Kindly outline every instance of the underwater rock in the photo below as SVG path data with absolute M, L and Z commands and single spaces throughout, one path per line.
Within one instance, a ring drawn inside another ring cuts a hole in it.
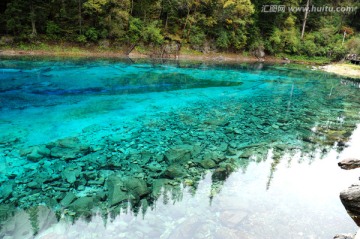
M 75 194 L 72 192 L 68 192 L 62 200 L 61 199 L 60 205 L 64 206 L 62 207 L 67 207 L 77 198 Z
M 0 138 L 0 145 L 10 145 L 20 141 L 20 138 L 14 135 L 1 135 Z
M 226 154 L 226 155 L 231 156 L 235 156 L 238 152 L 236 149 L 229 147 L 228 148 Z
M 29 154 L 27 155 L 27 159 L 33 162 L 38 162 L 41 158 L 42 160 L 43 156 L 39 154 L 34 150 L 35 151 L 33 151 Z
M 4 203 L 0 204 L 0 217 L 2 221 L 6 221 L 9 217 L 11 217 L 16 209 L 13 204 L 2 204 Z
M 41 145 L 37 147 L 37 153 L 45 157 L 49 157 L 51 152 L 50 151 L 46 146 L 47 145 Z
M 158 163 L 154 162 L 151 163 L 147 165 L 145 165 L 145 168 L 149 170 L 154 173 L 161 173 L 163 169 L 162 165 Z
M 165 158 L 170 164 L 175 163 L 181 163 L 189 161 L 191 157 L 191 153 L 194 148 L 192 145 L 188 145 L 186 144 L 184 145 L 179 145 L 175 146 L 168 150 L 165 154 Z
M 213 119 L 206 119 L 204 122 L 204 124 L 214 126 L 225 126 L 229 125 L 229 121 L 225 119 L 220 119 L 217 118 Z
M 46 146 L 51 149 L 51 157 L 56 158 L 61 158 L 67 160 L 71 159 L 75 159 L 90 153 L 90 147 L 87 145 L 83 145 L 78 138 L 72 137 L 61 139 Z
M 139 198 L 144 196 L 150 193 L 150 192 L 145 181 L 142 179 L 137 178 L 133 177 L 129 177 L 124 180 L 124 184 L 126 188 L 135 198 Z
M 215 170 L 212 175 L 212 181 L 225 181 L 227 177 L 228 177 L 231 172 L 225 168 L 222 167 L 220 168 L 215 169 Z
M 47 145 L 37 145 L 39 146 L 35 146 L 28 148 L 20 150 L 20 155 L 24 157 L 26 156 L 28 160 L 35 162 L 37 162 L 43 158 L 46 157 L 50 156 L 50 150 L 45 146 Z
M 184 177 L 186 174 L 182 166 L 174 164 L 175 165 L 171 165 L 164 171 L 163 176 L 166 178 L 172 179 Z
M 254 153 L 254 151 L 250 149 L 248 149 L 246 150 L 240 154 L 240 158 L 250 158 Z
M 56 143 L 59 147 L 66 148 L 75 148 L 79 147 L 80 143 L 80 140 L 78 138 L 74 137 L 69 137 L 67 138 L 59 139 Z
M 341 202 L 342 202 L 349 215 L 355 222 L 359 227 L 360 225 L 360 184 L 354 184 L 347 189 L 341 192 L 340 195 Z
M 201 161 L 200 164 L 203 168 L 208 169 L 214 168 L 216 165 L 216 163 L 211 159 L 205 159 Z
M 147 151 L 143 151 L 142 153 L 141 151 L 141 161 L 143 165 L 147 164 L 150 160 L 151 159 L 153 154 L 151 152 Z
M 75 165 L 71 165 L 66 168 L 65 169 L 62 173 L 62 177 L 69 183 L 71 184 L 74 183 L 79 176 L 81 172 L 81 167 Z
M 108 137 L 108 140 L 112 143 L 119 143 L 117 144 L 122 143 L 129 142 L 134 138 L 131 136 L 125 135 L 121 133 L 117 134 L 114 134 Z
M 120 177 L 114 175 L 110 175 L 107 180 L 108 194 L 108 203 L 110 207 L 113 206 L 114 206 L 122 202 L 127 201 L 129 197 L 127 193 L 122 190 L 122 189 L 124 186 L 124 184 Z
M 338 163 L 338 166 L 343 169 L 348 170 L 358 168 L 360 167 L 360 159 L 350 158 L 346 159 L 345 159 Z
M 92 186 L 100 186 L 104 185 L 105 180 L 106 179 L 102 177 L 94 180 L 89 180 L 87 183 Z
M 154 196 L 152 197 L 157 198 L 159 196 L 160 196 L 162 190 L 166 184 L 170 181 L 172 180 L 162 178 L 160 179 L 154 179 L 152 183 L 152 189 L 151 196 Z
M 75 212 L 82 214 L 89 214 L 89 213 L 93 207 L 94 203 L 94 201 L 92 197 L 82 197 L 80 198 L 79 198 L 69 205 L 69 209 L 70 209 Z
M 227 150 L 228 146 L 228 144 L 223 142 L 222 142 L 218 148 L 219 150 L 224 152 L 225 151 Z
M 11 182 L 7 182 L 3 184 L 2 184 L 0 188 L 0 201 L 3 201 L 7 199 L 12 195 L 13 189 L 13 183 Z
M 87 163 L 90 163 L 90 165 L 96 165 L 100 167 L 104 167 L 106 166 L 108 162 L 107 163 L 107 158 L 105 154 L 104 154 L 100 151 L 97 152 L 88 154 L 82 157 L 81 158 L 80 160 Z
M 79 155 L 80 152 L 76 149 L 65 148 L 55 147 L 51 149 L 51 157 L 56 158 L 61 158 L 67 160 L 72 159 L 76 159 Z
M 37 182 L 33 181 L 29 183 L 28 182 L 27 187 L 33 189 L 37 189 L 41 188 L 41 185 Z

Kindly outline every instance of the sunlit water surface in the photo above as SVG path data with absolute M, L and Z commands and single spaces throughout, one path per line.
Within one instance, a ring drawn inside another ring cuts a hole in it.
M 331 238 L 338 233 L 356 232 L 356 226 L 346 212 L 339 199 L 339 192 L 358 180 L 359 170 L 343 171 L 336 165 L 342 158 L 359 157 L 360 129 L 355 127 L 359 124 L 360 101 L 358 84 L 323 73 L 292 66 L 249 64 L 238 65 L 180 62 L 159 62 L 107 60 L 61 60 L 4 58 L 0 62 L 0 187 L 1 238 L 238 238 Z M 125 195 L 126 200 L 116 201 L 118 193 Z

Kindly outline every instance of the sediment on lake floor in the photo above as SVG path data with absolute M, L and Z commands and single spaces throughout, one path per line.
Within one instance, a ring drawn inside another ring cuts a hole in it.
M 9 207 L 30 208 L 44 203 L 71 217 L 91 216 L 95 207 L 104 212 L 119 213 L 129 202 L 133 211 L 146 210 L 164 191 L 174 190 L 183 184 L 195 191 L 198 183 L 209 169 L 212 173 L 213 184 L 209 197 L 214 197 L 227 177 L 235 170 L 245 169 L 250 162 L 265 160 L 270 148 L 274 149 L 274 170 L 277 162 L 285 153 L 295 153 L 300 151 L 305 155 L 312 154 L 313 150 L 320 147 L 324 154 L 336 141 L 340 148 L 345 145 L 358 119 L 355 108 L 345 110 L 346 118 L 345 122 L 338 122 L 336 118 L 327 118 L 327 112 L 312 113 L 310 101 L 303 99 L 302 105 L 296 110 L 289 112 L 287 117 L 282 117 L 286 100 L 274 105 L 271 99 L 264 99 L 260 101 L 255 97 L 247 102 L 241 102 L 242 108 L 237 101 L 203 102 L 179 111 L 160 115 L 156 118 L 142 120 L 136 125 L 124 125 L 119 134 L 115 128 L 113 133 L 102 138 L 100 142 L 92 142 L 92 135 L 103 129 L 97 125 L 85 128 L 82 134 L 39 145 L 18 149 L 22 139 L 15 136 L 3 136 L 1 146 L 9 166 L 2 180 L 1 192 L 2 212 L 9 213 Z M 331 127 L 319 125 L 316 133 L 309 130 L 315 122 L 321 122 L 323 117 L 332 122 Z
M 236 170 L 246 170 L 249 164 L 265 161 L 271 150 L 273 156 L 267 188 L 271 187 L 271 181 L 282 156 L 286 154 L 302 154 L 302 159 L 310 162 L 315 152 L 325 155 L 332 148 L 343 149 L 358 121 L 360 105 L 350 86 L 342 82 L 343 92 L 346 96 L 346 100 L 338 93 L 332 91 L 332 83 L 324 87 L 318 81 L 304 81 L 299 83 L 299 87 L 290 94 L 288 90 L 284 93 L 274 86 L 285 84 L 273 74 L 264 79 L 270 92 L 279 90 L 278 95 L 266 94 L 236 95 L 234 92 L 243 90 L 243 82 L 230 82 L 224 81 L 214 83 L 204 80 L 195 83 L 195 77 L 176 72 L 176 80 L 192 83 L 185 87 L 175 86 L 168 88 L 166 79 L 159 77 L 160 74 L 143 73 L 158 84 L 164 84 L 167 90 L 175 90 L 201 88 L 201 83 L 207 87 L 237 87 L 234 91 L 217 98 L 205 97 L 182 107 L 136 118 L 136 120 L 122 121 L 117 124 L 110 123 L 106 125 L 93 124 L 82 129 L 81 133 L 75 133 L 70 136 L 39 144 L 28 142 L 25 137 L 26 131 L 13 130 L 8 134 L 3 134 L 0 141 L 1 155 L 5 160 L 0 178 L 1 186 L 0 195 L 2 219 L 10 218 L 15 210 L 26 209 L 35 222 L 37 205 L 44 205 L 56 211 L 59 217 L 64 216 L 74 221 L 80 217 L 88 218 L 99 212 L 105 217 L 115 217 L 121 212 L 130 208 L 135 213 L 144 213 L 153 207 L 156 200 L 166 192 L 171 192 L 173 201 L 180 200 L 183 185 L 195 193 L 199 183 L 206 173 L 211 172 L 212 184 L 209 194 L 209 201 L 217 195 L 226 179 Z M 74 94 L 96 94 L 104 89 L 89 87 L 73 90 L 59 89 L 41 81 L 26 85 L 20 89 L 27 94 L 27 98 L 7 93 L 18 90 L 17 85 L 9 85 L 5 93 L 3 108 L 22 111 L 34 107 L 52 107 L 60 102 L 59 98 L 66 96 L 76 104 L 80 101 L 69 97 Z M 113 110 L 115 106 L 121 108 L 122 101 L 114 98 L 67 110 L 69 120 L 82 118 Z M 142 89 L 133 74 L 128 74 L 116 80 L 125 80 L 131 86 L 130 93 L 141 93 Z M 112 89 L 110 93 L 124 90 L 113 86 L 120 85 L 106 79 L 107 86 Z M 44 94 L 59 96 L 57 101 L 45 101 Z M 53 76 L 52 68 L 46 68 L 43 74 L 47 77 Z M 310 93 L 305 91 L 307 86 L 319 90 Z M 300 73 L 292 73 L 297 78 Z

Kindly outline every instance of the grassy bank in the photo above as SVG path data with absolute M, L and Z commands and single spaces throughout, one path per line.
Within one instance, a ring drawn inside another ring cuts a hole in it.
M 0 55 L 14 56 L 23 55 L 46 56 L 85 57 L 126 57 L 126 55 L 121 48 L 108 48 L 93 46 L 84 47 L 72 44 L 65 43 L 61 44 L 56 44 L 41 43 L 37 44 L 19 44 L 15 46 L 0 46 Z M 207 61 L 223 61 L 246 62 L 255 62 L 260 60 L 248 52 L 236 53 L 220 52 L 205 54 L 201 52 L 193 50 L 186 46 L 183 46 L 177 59 L 183 59 Z M 267 62 L 286 63 L 285 57 L 292 61 L 290 62 L 311 65 L 322 65 L 330 63 L 330 59 L 322 57 L 288 56 L 290 55 L 280 55 L 278 56 L 266 56 L 263 61 Z M 136 47 L 132 53 L 128 56 L 136 58 L 148 58 L 151 54 L 151 50 L 142 48 Z M 175 55 L 171 55 L 170 57 L 175 59 Z
M 107 48 L 108 49 L 97 47 L 81 47 L 76 45 L 70 44 L 51 44 L 41 43 L 39 44 L 21 44 L 14 46 L 4 46 L 0 47 L 0 55 L 14 56 L 19 55 L 49 56 L 67 56 L 71 57 L 92 56 L 96 57 L 97 56 L 101 57 L 106 56 L 110 56 L 114 57 L 119 56 L 125 56 L 123 52 L 119 49 Z
M 83 47 L 71 44 L 51 44 L 42 43 L 38 44 L 20 44 L 16 46 L 4 46 L 0 47 L 0 56 L 39 56 L 62 57 L 94 57 L 105 58 L 103 57 L 120 58 L 129 57 L 132 58 L 150 58 L 151 52 L 149 49 L 139 48 L 135 48 L 128 57 L 127 57 L 122 49 L 117 48 L 103 48 L 96 46 Z M 263 60 L 269 63 L 288 63 L 288 62 L 306 65 L 310 65 L 323 66 L 319 69 L 332 73 L 358 80 L 360 80 L 360 66 L 342 63 L 343 64 L 331 63 L 330 58 L 320 57 L 292 56 L 291 55 L 280 55 L 276 56 L 266 56 Z M 181 50 L 176 59 L 202 61 L 247 62 L 256 62 L 260 60 L 247 52 L 239 53 L 219 52 L 206 54 L 193 50 L 186 46 L 181 49 Z M 172 55 L 169 57 L 175 59 L 176 55 Z

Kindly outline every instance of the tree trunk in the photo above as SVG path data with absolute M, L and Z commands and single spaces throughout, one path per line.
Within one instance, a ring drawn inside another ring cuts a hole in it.
M 131 6 L 130 15 L 132 16 L 134 4 L 133 0 L 131 0 Z
M 126 55 L 129 56 L 129 55 L 133 50 L 136 46 L 137 45 L 137 41 L 136 43 L 133 43 L 126 52 Z
M 81 1 L 83 0 L 78 0 L 78 4 L 79 18 L 79 33 L 82 34 L 82 3 Z
M 31 21 L 32 31 L 31 36 L 33 36 L 33 37 L 37 35 L 36 22 L 36 18 L 35 11 L 33 5 L 31 5 L 30 19 Z
M 304 19 L 303 23 L 301 37 L 301 41 L 304 37 L 304 36 L 306 25 L 308 15 L 309 9 L 310 0 L 307 0 L 307 3 L 305 11 Z
M 190 6 L 188 5 L 187 14 L 183 28 L 182 35 L 184 35 L 186 28 L 188 20 L 190 13 Z M 189 4 L 191 3 L 187 3 Z
M 60 17 L 65 17 L 66 16 L 66 12 L 65 1 L 63 0 L 61 2 L 61 6 L 64 14 L 65 15 Z
M 168 25 L 168 13 L 166 13 L 165 27 L 165 31 L 167 31 Z

